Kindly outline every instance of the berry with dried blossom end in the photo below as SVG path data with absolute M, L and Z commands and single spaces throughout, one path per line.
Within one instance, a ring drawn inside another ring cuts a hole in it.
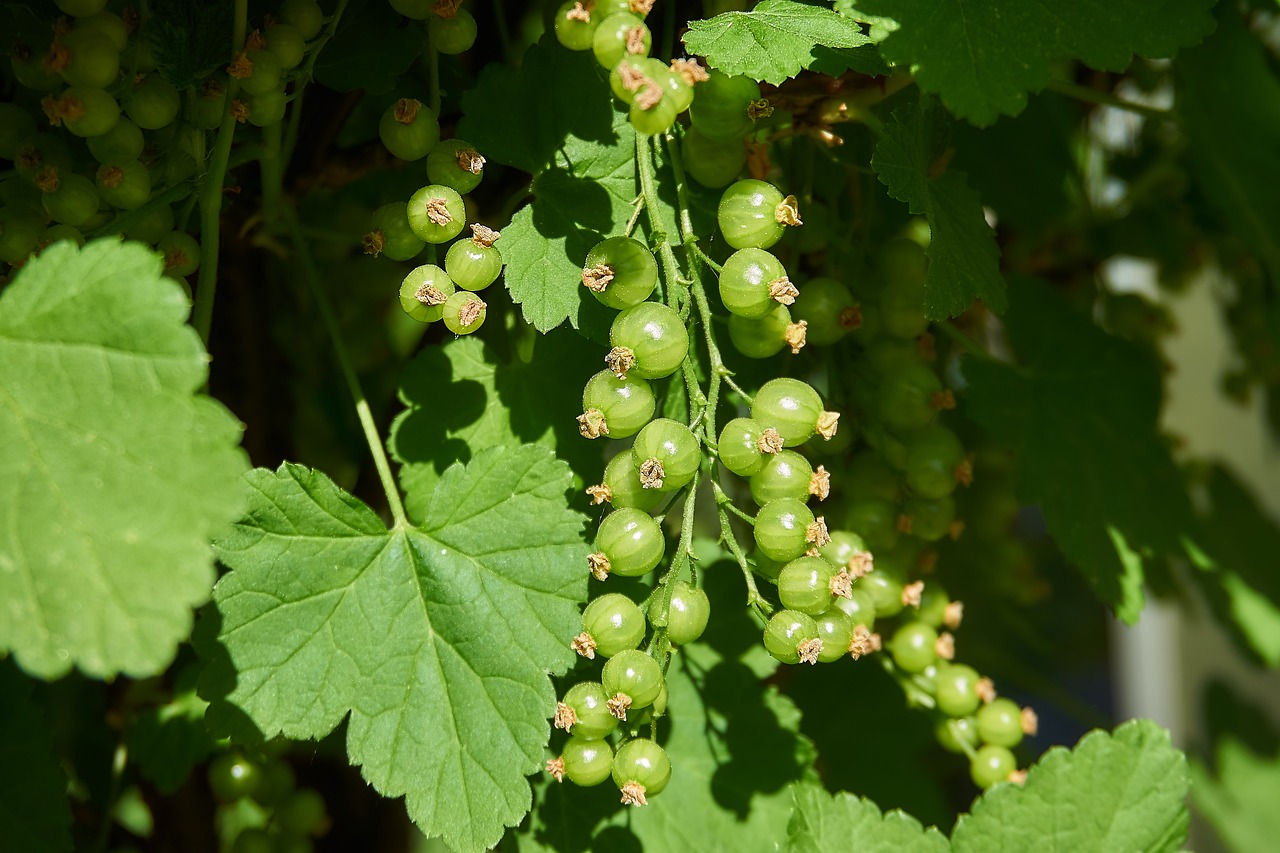
M 679 490 L 690 483 L 697 471 L 701 460 L 698 439 L 686 425 L 668 418 L 658 418 L 643 427 L 636 436 L 632 451 L 639 470 L 642 486 L 668 492 Z
M 725 424 L 720 433 L 717 444 L 717 451 L 720 461 L 728 470 L 740 476 L 749 477 L 761 470 L 767 458 L 766 452 L 760 445 L 765 441 L 763 429 L 759 423 L 749 418 L 734 418 Z
M 979 734 L 983 742 L 1011 748 L 1020 743 L 1024 735 L 1022 724 L 1021 709 L 1016 702 L 1006 698 L 996 698 L 979 708 L 976 715 L 976 723 Z
M 607 484 L 602 483 L 596 485 L 588 486 L 585 490 L 586 494 L 591 498 L 591 505 L 597 506 L 612 500 L 612 492 Z
M 790 283 L 785 270 L 781 263 L 774 255 L 762 249 L 749 247 L 734 252 L 725 262 L 720 274 L 718 285 L 722 302 L 730 313 L 749 319 L 762 318 L 774 311 L 783 300 L 775 299 L 775 293 L 785 299 Z
M 846 654 L 853 637 L 855 622 L 852 617 L 839 608 L 834 607 L 815 617 L 815 623 L 818 629 L 818 638 L 822 645 L 817 657 L 818 662 L 823 663 L 835 662 Z
M 948 661 L 954 660 L 955 654 L 955 640 L 953 635 L 948 632 L 942 632 L 938 637 L 935 647 L 936 654 L 941 659 Z
M 933 501 L 913 494 L 902 506 L 903 516 L 909 520 L 909 533 L 927 542 L 935 542 L 952 532 L 952 524 L 955 520 L 956 510 L 954 498 L 950 495 Z
M 748 318 L 731 312 L 728 325 L 730 340 L 734 348 L 744 356 L 754 359 L 762 359 L 771 357 L 782 351 L 788 344 L 788 334 L 795 344 L 803 344 L 804 329 L 793 322 L 787 306 L 774 302 L 774 307 L 762 317 Z
M 665 612 L 667 637 L 672 644 L 678 646 L 686 645 L 697 640 L 705 630 L 710 614 L 710 603 L 707 594 L 702 590 L 684 581 L 677 581 L 673 584 L 669 609 Z M 662 596 L 654 596 L 649 613 L 650 619 L 656 626 L 663 617 L 662 606 Z
M 175 231 L 159 240 L 155 248 L 164 257 L 165 273 L 173 277 L 183 277 L 194 273 L 199 266 L 201 257 L 200 245 L 195 238 L 185 232 Z
M 790 348 L 792 354 L 798 354 L 806 344 L 807 338 L 807 329 L 808 323 L 804 319 L 798 322 L 789 324 L 784 331 L 784 340 Z
M 600 21 L 600 15 L 595 14 L 596 0 L 569 0 L 558 7 L 553 26 L 556 37 L 562 46 L 572 51 L 585 51 L 591 49 L 594 35 Z
M 584 438 L 593 439 L 609 435 L 609 428 L 604 414 L 598 409 L 589 409 L 575 418 L 579 425 L 579 432 Z
M 598 740 L 607 736 L 617 728 L 618 718 L 612 714 L 608 706 L 610 696 L 606 693 L 602 684 L 597 681 L 586 681 L 573 685 L 565 694 L 563 699 L 557 706 L 557 718 L 568 722 L 566 729 L 573 737 L 591 740 Z M 560 705 L 568 709 L 562 716 L 559 712 Z M 570 713 L 574 719 L 569 721 Z
M 644 488 L 640 481 L 638 468 L 631 453 L 627 450 L 614 456 L 609 462 L 604 472 L 603 485 L 609 492 L 608 500 L 613 506 L 623 508 L 634 508 L 647 513 L 656 510 L 666 497 L 664 493 Z
M 482 326 L 487 316 L 487 304 L 476 293 L 460 290 L 449 296 L 443 307 L 442 318 L 445 326 L 453 333 L 459 335 L 471 334 Z
M 596 643 L 589 633 L 583 631 L 571 641 L 570 646 L 577 654 L 590 660 L 594 660 L 596 653 Z
M 760 98 L 760 88 L 756 82 L 745 76 L 731 76 L 717 70 L 709 70 L 707 80 L 697 84 L 694 101 L 690 109 L 690 116 L 694 129 L 711 142 L 728 142 L 741 140 L 754 129 L 754 121 L 747 112 L 751 103 Z
M 474 145 L 464 140 L 455 138 L 440 141 L 427 155 L 426 170 L 428 179 L 431 183 L 448 186 L 463 194 L 472 192 L 482 181 L 487 160 Z
M 466 224 L 464 204 L 460 195 L 450 187 L 432 184 L 421 188 L 412 195 L 408 203 L 407 216 L 412 230 L 424 241 L 437 244 L 450 241 L 461 233 Z
M 657 795 L 666 788 L 671 776 L 670 760 L 661 746 L 651 739 L 636 738 L 628 741 L 618 748 L 614 758 L 612 773 L 613 780 L 618 787 L 624 804 L 640 806 L 647 804 L 647 797 Z
M 896 665 L 904 671 L 910 673 L 920 673 L 935 662 L 936 656 L 937 633 L 932 626 L 918 620 L 904 623 L 895 631 L 889 643 L 890 653 Z
M 610 343 L 615 350 L 623 350 L 631 355 L 631 363 L 627 368 L 643 379 L 658 379 L 671 375 L 684 363 L 689 351 L 689 334 L 684 321 L 675 310 L 664 304 L 646 301 L 621 311 L 614 320 L 610 329 Z
M 942 391 L 941 379 L 928 364 L 914 359 L 899 359 L 880 370 L 880 383 L 875 393 L 874 409 L 889 429 L 904 433 L 920 429 L 932 423 L 938 412 L 931 402 L 933 395 Z
M 793 283 L 785 276 L 768 283 L 768 291 L 770 299 L 783 305 L 792 305 L 799 292 Z
M 800 663 L 816 664 L 823 651 L 823 642 L 821 638 L 816 637 L 802 642 L 797 648 L 797 654 Z
M 557 703 L 556 710 L 553 719 L 553 724 L 555 728 L 562 729 L 568 732 L 577 721 L 577 715 L 573 708 L 562 701 Z
M 915 581 L 904 585 L 901 595 L 902 606 L 906 607 L 912 607 L 919 609 L 925 585 L 923 581 Z
M 379 133 L 382 143 L 394 157 L 407 161 L 415 161 L 427 156 L 439 142 L 440 132 L 439 123 L 434 111 L 416 99 L 401 98 L 385 110 L 379 121 Z
M 602 673 L 602 683 L 606 693 L 615 699 L 623 697 L 626 701 L 617 703 L 625 710 L 633 708 L 637 709 L 649 707 L 659 696 L 665 683 L 660 665 L 656 659 L 636 649 L 620 651 L 605 663 Z
M 665 553 L 665 536 L 658 522 L 642 510 L 626 507 L 618 507 L 602 521 L 596 536 L 596 545 L 598 552 L 605 555 L 610 564 L 612 573 L 624 577 L 639 576 L 652 571 L 661 561 Z
M 760 98 L 751 102 L 747 108 L 747 114 L 751 121 L 755 122 L 763 118 L 767 118 L 773 114 L 774 108 L 766 98 Z
M 768 249 L 782 239 L 786 226 L 801 224 L 795 196 L 784 197 L 778 188 L 764 181 L 747 178 L 730 185 L 721 197 L 717 213 L 718 224 L 729 245 L 736 249 L 752 248 Z
M 56 111 L 61 121 L 73 135 L 92 140 L 110 132 L 120 123 L 121 110 L 115 98 L 103 89 L 72 87 L 64 91 L 57 99 Z M 51 115 L 51 123 L 56 123 Z
M 597 60 L 602 67 L 610 71 L 627 56 L 648 56 L 651 45 L 651 33 L 641 18 L 628 12 L 617 12 L 601 20 L 593 33 L 592 50 Z
M 1017 769 L 1015 758 L 1008 748 L 992 744 L 986 744 L 977 750 L 970 759 L 970 775 L 974 783 L 982 789 L 1010 779 Z
M 496 281 L 503 267 L 501 252 L 492 245 L 501 235 L 483 225 L 473 224 L 471 228 L 476 236 L 471 239 L 458 240 L 450 246 L 445 258 L 445 270 L 458 287 L 471 291 L 483 290 Z
M 939 424 L 933 424 L 913 433 L 905 443 L 906 455 L 905 480 L 913 493 L 927 499 L 940 499 L 952 493 L 957 485 L 956 469 L 966 461 L 966 455 L 963 445 L 953 431 Z
M 562 757 L 556 757 L 547 761 L 545 766 L 546 772 L 554 778 L 557 783 L 562 783 L 565 773 L 564 761 Z
M 710 79 L 708 72 L 696 59 L 686 58 L 678 58 L 671 61 L 671 70 L 681 76 L 689 86 L 693 87 Z
M 779 498 L 791 498 L 807 501 L 811 494 L 809 487 L 812 481 L 814 472 L 808 460 L 798 452 L 791 450 L 783 450 L 778 453 L 768 456 L 760 470 L 751 477 L 751 497 L 759 506 Z
M 635 649 L 645 637 L 646 620 L 643 612 L 630 598 L 619 593 L 608 593 L 592 600 L 585 609 L 583 615 L 584 634 L 591 638 L 594 652 L 602 657 L 610 658 L 627 649 Z
M 565 744 L 562 750 L 562 757 L 564 761 L 564 775 L 576 785 L 587 787 L 600 784 L 610 778 L 614 759 L 613 749 L 607 741 L 595 739 L 590 740 L 572 736 Z
M 811 642 L 818 640 L 818 626 L 812 617 L 798 611 L 783 609 L 772 615 L 764 631 L 763 642 L 766 649 L 773 657 L 783 663 L 796 664 L 801 662 L 802 648 L 807 656 L 811 651 L 816 661 L 816 651 L 812 650 Z
M 938 710 L 951 717 L 963 717 L 974 713 L 981 703 L 978 688 L 980 677 L 976 671 L 964 664 L 946 663 L 939 665 L 935 682 L 935 694 Z
M 851 598 L 852 594 L 852 585 L 853 579 L 846 568 L 842 568 L 830 579 L 829 588 L 832 596 L 844 598 Z
M 772 560 L 783 563 L 793 560 L 804 554 L 810 544 L 819 544 L 809 538 L 809 528 L 817 522 L 812 513 L 803 501 L 790 498 L 780 498 L 764 504 L 758 511 L 753 531 L 757 548 Z
M 754 396 L 751 406 L 752 417 L 764 426 L 774 428 L 788 447 L 794 447 L 804 443 L 813 436 L 824 413 L 820 396 L 812 387 L 800 380 L 789 378 L 778 378 L 766 382 Z
M 451 15 L 436 14 L 427 19 L 427 27 L 430 43 L 440 54 L 454 56 L 464 53 L 473 46 L 478 34 L 478 26 L 472 14 L 464 8 L 460 8 L 460 0 L 439 0 L 437 6 L 445 4 L 454 9 Z
M 658 276 L 657 264 L 652 253 L 645 245 L 630 237 L 618 236 L 609 238 L 595 245 L 588 254 L 583 269 L 583 282 L 597 300 L 609 307 L 619 310 L 643 303 L 656 287 Z
M 836 595 L 832 590 L 833 581 L 838 573 L 836 567 L 822 557 L 816 556 L 802 556 L 787 563 L 781 570 L 777 579 L 779 597 L 783 607 L 815 617 L 830 608 Z
M 834 278 L 822 276 L 806 281 L 792 310 L 795 316 L 808 322 L 807 339 L 809 343 L 818 346 L 829 346 L 846 337 L 850 331 L 858 327 L 861 321 L 860 312 L 855 298 L 847 286 Z
M 624 438 L 634 435 L 652 419 L 656 406 L 656 401 L 651 387 L 648 381 L 631 373 L 621 380 L 611 370 L 605 369 L 592 376 L 585 385 L 583 395 L 583 410 L 590 416 L 587 424 L 580 418 L 585 436 L 592 438 L 602 435 L 608 435 L 613 438 Z

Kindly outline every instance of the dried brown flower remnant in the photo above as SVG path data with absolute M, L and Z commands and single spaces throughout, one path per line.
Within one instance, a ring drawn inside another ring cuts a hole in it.
M 625 379 L 629 370 L 635 366 L 636 361 L 633 350 L 626 347 L 613 347 L 605 357 L 606 366 L 611 370 L 618 379 Z
M 683 78 L 688 85 L 692 86 L 710 79 L 709 74 L 696 59 L 674 59 L 671 64 L 672 70 Z
M 786 226 L 798 226 L 803 224 L 798 209 L 798 201 L 795 195 L 788 195 L 775 207 L 775 221 Z
M 640 481 L 643 488 L 661 489 L 665 478 L 665 471 L 660 460 L 656 458 L 649 458 L 639 466 L 638 472 Z
M 603 484 L 588 486 L 585 490 L 586 494 L 592 498 L 592 505 L 599 505 L 612 500 L 612 491 L 607 485 Z
M 772 115 L 774 109 L 767 99 L 761 98 L 752 101 L 748 104 L 747 111 L 748 117 L 753 121 L 757 121 L 762 118 L 766 118 Z
M 772 300 L 784 305 L 791 305 L 795 303 L 795 298 L 799 295 L 799 291 L 787 276 L 783 276 L 769 283 L 769 295 Z
M 592 408 L 577 417 L 579 425 L 579 431 L 582 436 L 589 439 L 594 439 L 610 433 L 603 413 L 598 409 Z
M 649 78 L 645 77 L 643 81 L 642 87 L 635 96 L 634 103 L 642 109 L 646 110 L 651 109 L 656 106 L 661 102 L 663 93 L 661 87 L 654 81 Z
M 792 354 L 798 354 L 802 348 L 806 345 L 807 339 L 807 321 L 803 319 L 797 322 L 789 324 L 784 331 L 784 340 L 790 348 Z
M 949 389 L 935 392 L 931 395 L 930 402 L 930 406 L 937 410 L 947 410 L 956 408 L 956 401 L 953 392 Z
M 855 628 L 849 651 L 852 658 L 857 660 L 864 656 L 880 650 L 882 645 L 879 635 L 870 631 L 865 625 L 860 624 Z
M 558 702 L 554 716 L 554 727 L 568 732 L 577 721 L 577 716 L 575 710 L 565 702 Z
M 846 568 L 842 568 L 837 574 L 833 575 L 829 582 L 829 591 L 833 596 L 847 598 L 851 598 L 853 580 Z
M 816 664 L 823 647 L 823 641 L 819 638 L 814 638 L 801 642 L 797 647 L 797 653 L 801 663 Z
M 254 68 L 253 62 L 248 58 L 247 53 L 242 51 L 235 54 L 232 61 L 228 66 L 226 70 L 229 76 L 233 78 L 242 80 L 251 76 L 253 72 Z
M 473 242 L 479 246 L 486 247 L 492 246 L 501 236 L 500 232 L 477 223 L 474 223 L 470 226 L 473 233 Z
M 859 304 L 842 308 L 838 314 L 838 321 L 840 326 L 847 331 L 852 331 L 858 329 L 862 324 L 862 316 Z
M 851 575 L 855 580 L 865 576 L 874 570 L 874 562 L 873 555 L 868 551 L 856 551 L 848 560 L 847 566 Z
M 619 692 L 607 701 L 606 705 L 611 715 L 622 721 L 627 721 L 626 711 L 632 706 L 632 700 L 627 694 Z
M 582 283 L 589 289 L 598 293 L 603 293 L 614 278 L 614 270 L 609 266 L 602 263 L 593 267 L 584 268 L 582 274 Z
M 904 586 L 901 595 L 901 602 L 904 607 L 910 607 L 919 608 L 921 601 L 925 582 L 917 580 Z
M 776 429 L 770 427 L 763 430 L 760 438 L 757 442 L 757 447 L 759 451 L 763 453 L 774 454 L 779 453 L 783 448 L 783 441 Z
M 620 788 L 622 804 L 641 806 L 647 805 L 645 786 L 635 781 L 629 781 Z
M 1020 726 L 1023 733 L 1029 736 L 1036 736 L 1038 729 L 1038 716 L 1034 710 L 1030 707 L 1023 707 L 1020 712 Z
M 565 766 L 563 757 L 558 757 L 551 759 L 546 762 L 546 772 L 554 777 L 558 783 L 562 782 L 565 774 Z
M 407 98 L 402 98 L 397 101 L 393 107 L 392 114 L 395 121 L 406 125 L 413 124 L 419 111 L 423 106 L 422 102 L 415 99 Z
M 943 632 L 937 636 L 935 643 L 935 651 L 938 657 L 944 660 L 949 661 L 953 660 L 955 655 L 955 640 L 953 635 L 948 632 Z
M 427 218 L 433 223 L 437 225 L 444 226 L 449 224 L 454 220 L 448 209 L 446 200 L 442 198 L 431 198 L 427 203 L 425 207 Z
M 826 470 L 824 465 L 819 465 L 811 476 L 808 488 L 809 494 L 815 496 L 821 501 L 825 500 L 830 494 L 830 474 Z
M 824 517 L 819 516 L 815 521 L 807 526 L 806 531 L 806 540 L 820 548 L 830 543 L 831 539 Z
M 595 6 L 594 0 L 589 0 L 585 3 L 581 2 L 576 2 L 573 8 L 567 11 L 565 15 L 566 19 L 586 23 L 591 22 L 591 12 Z
M 414 296 L 416 300 L 424 305 L 433 307 L 444 304 L 448 299 L 445 293 L 430 283 L 425 283 L 415 290 Z
M 625 48 L 627 53 L 633 55 L 640 55 L 647 54 L 648 50 L 645 44 L 646 28 L 640 24 L 627 30 L 625 38 Z
M 461 170 L 477 175 L 481 173 L 487 161 L 476 149 L 469 147 L 463 147 L 458 150 L 456 157 L 456 163 Z
M 571 647 L 578 655 L 594 661 L 597 645 L 593 637 L 588 633 L 583 631 L 572 640 Z
M 962 622 L 964 606 L 961 601 L 956 600 L 949 603 L 944 610 L 943 624 L 953 630 L 957 629 Z
M 629 8 L 632 13 L 637 15 L 644 16 L 648 15 L 654 4 L 655 0 L 630 0 L 629 4 Z
M 455 17 L 461 6 L 463 0 L 436 0 L 431 11 L 440 18 L 449 19 Z
M 470 326 L 479 320 L 481 316 L 487 309 L 487 303 L 477 297 L 469 300 L 460 308 L 458 318 L 459 323 L 464 327 Z
M 599 552 L 588 555 L 588 566 L 591 573 L 596 579 L 602 581 L 606 580 L 610 573 L 611 569 L 611 563 L 607 556 L 602 552 Z
M 985 703 L 989 703 L 998 697 L 993 680 L 988 677 L 982 677 L 977 682 L 975 686 L 975 691 L 979 698 Z
M 831 411 L 823 411 L 819 416 L 815 426 L 815 430 L 817 434 L 828 440 L 834 437 L 838 429 L 838 422 L 840 417 L 840 413 Z

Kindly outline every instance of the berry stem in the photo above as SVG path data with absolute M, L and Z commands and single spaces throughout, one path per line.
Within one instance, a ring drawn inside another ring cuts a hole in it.
M 1170 110 L 1152 107 L 1123 99 L 1107 92 L 1101 92 L 1094 89 L 1063 80 L 1051 79 L 1047 86 L 1050 91 L 1088 103 L 1125 110 L 1155 120 L 1175 122 L 1179 120 L 1177 114 Z
M 228 77 L 225 108 L 215 141 L 211 158 L 204 173 L 200 194 L 201 240 L 201 260 L 192 316 L 192 324 L 206 346 L 208 346 L 217 281 L 220 240 L 220 221 L 224 186 L 235 130 L 236 121 L 232 113 L 232 105 L 239 85 L 234 77 Z M 234 0 L 233 29 L 231 51 L 233 55 L 243 49 L 246 37 L 248 0 Z
M 759 594 L 754 575 L 743 551 L 734 534 L 726 508 L 729 504 L 720 502 L 718 512 L 721 530 L 721 541 L 730 552 L 741 569 L 747 589 L 747 606 L 755 610 L 766 621 L 774 610 L 771 604 Z
M 283 190 L 284 165 L 283 158 L 283 124 L 278 122 L 263 128 L 263 149 L 259 159 L 259 167 L 262 185 L 262 205 L 261 214 L 264 222 L 271 223 L 277 220 L 280 214 L 280 201 Z
M 989 361 L 995 359 L 987 350 L 958 328 L 949 320 L 934 322 L 934 327 L 944 334 L 968 353 L 980 359 Z
M 366 440 L 374 460 L 396 527 L 401 529 L 410 525 L 399 493 L 372 413 L 345 345 L 328 298 L 324 291 L 319 272 L 304 235 L 295 211 L 286 206 L 283 211 L 302 269 L 303 276 L 315 300 L 332 343 L 339 366 L 350 391 Z

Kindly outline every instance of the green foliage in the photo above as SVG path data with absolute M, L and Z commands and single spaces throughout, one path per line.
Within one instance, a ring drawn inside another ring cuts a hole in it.
M 888 63 L 910 70 L 924 91 L 938 94 L 950 112 L 979 126 L 991 125 L 1000 115 L 1017 115 L 1027 104 L 1027 93 L 1041 90 L 1049 81 L 1053 61 L 1076 59 L 1097 70 L 1120 71 L 1127 67 L 1135 54 L 1147 57 L 1170 57 L 1182 48 L 1197 44 L 1213 29 L 1212 0 L 1174 0 L 1154 15 L 1148 7 L 1120 6 L 1100 0 L 1062 0 L 1010 10 L 997 0 L 950 0 L 941 4 L 924 0 L 856 0 L 839 4 L 853 17 L 871 22 L 871 35 Z
M 872 47 L 862 51 L 854 50 L 872 43 L 856 22 L 827 9 L 790 0 L 764 0 L 748 12 L 727 12 L 705 21 L 693 22 L 682 40 L 689 52 L 705 57 L 710 66 L 731 75 L 743 75 L 776 85 L 819 62 L 830 63 L 840 62 L 863 73 L 876 74 L 882 66 Z
M 174 282 L 161 276 L 160 257 L 140 246 L 107 240 L 78 249 L 62 242 L 28 264 L 0 298 L 0 459 L 0 512 L 9 520 L 0 535 L 0 649 L 9 650 L 27 672 L 51 679 L 76 666 L 98 678 L 125 672 L 139 677 L 163 671 L 190 630 L 192 608 L 207 601 L 214 574 L 207 542 L 235 519 L 243 507 L 244 456 L 237 448 L 241 428 L 222 406 L 198 393 L 206 380 L 208 360 L 198 338 L 184 322 L 190 307 Z
M 0 834 L 13 849 L 55 851 L 71 850 L 71 814 L 65 795 L 67 780 L 55 757 L 48 721 L 42 715 L 39 706 L 31 703 L 31 683 L 10 662 L 0 661 L 0 747 Z
M 397 27 L 399 17 L 388 3 L 378 0 L 356 0 L 344 17 L 345 24 L 335 32 L 330 47 L 315 63 L 316 80 L 342 93 L 362 89 L 374 94 L 381 94 L 391 90 L 420 52 L 422 45 L 422 33 L 410 27 Z
M 406 796 L 408 811 L 419 826 L 459 850 L 481 850 L 495 843 L 528 810 L 530 795 L 524 776 L 538 768 L 554 697 L 546 672 L 563 672 L 574 659 L 567 645 L 579 623 L 576 604 L 584 598 L 582 518 L 564 507 L 570 470 L 541 447 L 487 450 L 445 472 L 423 506 L 421 527 L 387 529 L 371 510 L 318 473 L 294 464 L 249 475 L 252 494 L 247 518 L 218 543 L 219 558 L 233 569 L 214 589 L 223 624 L 219 638 L 238 677 L 226 701 L 243 711 L 265 734 L 314 739 L 326 735 L 348 714 L 347 751 L 369 782 L 386 796 Z
M 794 811 L 783 850 L 807 853 L 842 850 L 983 851 L 998 849 L 1021 850 L 1180 850 L 1185 840 L 1190 817 L 1184 802 L 1190 783 L 1185 757 L 1171 746 L 1166 731 L 1146 721 L 1131 721 L 1111 732 L 1093 731 L 1070 750 L 1054 748 L 1029 770 L 1024 784 L 1001 783 L 975 801 L 970 812 L 959 817 L 950 840 L 899 811 L 882 814 L 875 804 L 847 793 L 830 795 L 815 786 L 796 786 Z
M 984 359 L 970 359 L 964 371 L 971 384 L 964 397 L 968 412 L 981 425 L 1018 454 L 1019 492 L 1026 501 L 1039 505 L 1063 553 L 1079 568 L 1099 596 L 1124 622 L 1135 623 L 1143 605 L 1142 552 L 1180 554 L 1179 532 L 1191 529 L 1190 504 L 1166 445 L 1155 432 L 1161 396 L 1159 368 L 1141 348 L 1104 333 L 1047 285 L 1029 278 L 1013 282 L 1011 303 L 1006 320 L 1009 338 L 1021 361 L 1018 367 Z
M 992 310 L 1002 314 L 1007 304 L 1006 287 L 999 271 L 999 253 L 994 233 L 986 223 L 979 196 L 969 187 L 964 173 L 947 168 L 947 119 L 929 98 L 921 97 L 916 107 L 904 107 L 895 112 L 875 150 L 871 165 L 892 196 L 908 204 L 912 213 L 925 215 L 931 232 L 925 311 L 931 320 L 945 319 L 966 310 L 975 299 L 982 299 Z

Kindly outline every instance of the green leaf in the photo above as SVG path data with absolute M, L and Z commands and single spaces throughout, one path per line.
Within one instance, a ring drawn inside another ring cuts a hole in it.
M 875 149 L 871 166 L 892 197 L 908 204 L 912 214 L 925 215 L 930 225 L 929 266 L 926 287 L 926 314 L 936 321 L 964 312 L 979 297 L 993 310 L 1001 314 L 1007 306 L 1006 285 L 999 272 L 999 252 L 994 233 L 986 222 L 978 195 L 969 187 L 964 173 L 947 168 L 950 156 L 947 150 L 947 118 L 931 99 L 922 97 L 915 106 L 907 106 L 895 111 Z
M 1147 57 L 1170 57 L 1181 48 L 1199 43 L 1215 26 L 1209 11 L 1215 0 L 1165 0 L 1161 4 L 1115 3 L 1104 0 L 1052 0 L 1031 4 L 1011 4 L 997 0 L 858 0 L 844 5 L 853 16 L 872 23 L 871 35 L 887 62 L 911 71 L 923 91 L 938 94 L 950 112 L 982 127 L 993 123 L 1000 114 L 1017 115 L 1027 104 L 1027 93 L 1041 90 L 1048 83 L 1054 61 L 1077 58 L 1097 70 L 1124 71 L 1135 53 Z
M 22 669 L 45 678 L 56 678 L 75 666 L 94 677 L 151 675 L 164 669 L 191 628 L 192 608 L 206 601 L 215 576 L 209 540 L 237 518 L 243 507 L 245 457 L 237 447 L 241 427 L 221 405 L 197 393 L 206 380 L 208 359 L 197 335 L 184 323 L 190 305 L 177 284 L 161 275 L 161 258 L 141 244 L 103 240 L 78 249 L 63 241 L 27 264 L 0 297 L 0 493 L 0 587 L 0 649 L 11 650 Z
M 1193 575 L 1223 625 L 1249 653 L 1268 666 L 1280 666 L 1280 581 L 1274 570 L 1273 556 L 1280 552 L 1280 527 L 1259 505 L 1250 490 L 1223 466 L 1215 466 L 1210 470 L 1207 489 L 1208 510 L 1196 535 L 1186 543 L 1194 565 L 1202 571 Z
M 520 304 L 524 318 L 544 333 L 566 322 L 595 340 L 605 340 L 612 315 L 581 284 L 581 270 L 587 254 L 596 243 L 625 229 L 638 193 L 634 162 L 635 136 L 625 113 L 613 110 L 609 83 L 590 54 L 566 51 L 549 35 L 528 50 L 519 71 L 495 64 L 482 71 L 478 84 L 463 97 L 464 116 L 457 131 L 490 158 L 535 174 L 532 203 L 519 210 L 502 233 L 501 249 L 506 265 L 504 279 L 514 301 Z
M 1280 148 L 1280 84 L 1262 41 L 1249 30 L 1232 4 L 1219 4 L 1220 24 L 1218 31 L 1199 48 L 1182 53 L 1175 65 L 1176 103 L 1194 154 L 1188 160 L 1202 192 L 1214 204 L 1227 226 L 1254 250 L 1267 266 L 1273 280 L 1280 279 L 1280 200 L 1270 189 L 1280 183 L 1280 165 L 1273 153 Z
M 31 683 L 10 662 L 0 661 L 0 758 L 0 837 L 8 850 L 59 851 L 72 850 L 71 827 L 72 817 L 66 795 L 67 779 L 55 756 L 47 716 L 40 707 L 31 701 Z
M 212 73 L 230 63 L 227 48 L 233 32 L 232 8 L 225 4 L 192 3 L 181 0 L 159 0 L 151 5 L 141 29 L 141 36 L 147 40 L 158 72 L 175 87 L 182 89 L 195 85 Z
M 1029 772 L 1023 785 L 1003 783 L 987 791 L 974 805 L 970 813 L 960 817 L 952 835 L 952 846 L 959 853 L 998 850 L 1072 851 L 1092 850 L 1179 851 L 1187 835 L 1189 815 L 1185 802 L 1190 783 L 1185 756 L 1171 745 L 1168 732 L 1148 720 L 1135 720 L 1119 726 L 1114 733 L 1095 731 L 1085 735 L 1071 751 L 1058 746 L 1047 752 Z
M 1275 807 L 1275 791 L 1280 790 L 1280 759 L 1259 755 L 1235 738 L 1229 736 L 1220 739 L 1216 745 L 1217 778 L 1198 762 L 1192 764 L 1193 793 L 1196 806 L 1211 823 L 1230 849 L 1235 851 L 1266 850 L 1280 837 L 1280 812 Z
M 386 529 L 370 508 L 315 471 L 286 463 L 276 473 L 254 470 L 249 516 L 218 544 L 219 557 L 233 569 L 214 588 L 222 623 L 219 638 L 235 671 L 235 686 L 227 698 L 269 737 L 320 738 L 348 716 L 347 753 L 370 783 L 385 796 L 405 796 L 409 815 L 426 834 L 440 836 L 454 850 L 482 850 L 494 844 L 530 807 L 527 776 L 541 768 L 555 696 L 547 672 L 563 672 L 575 661 L 568 642 L 581 627 L 578 605 L 586 596 L 585 546 L 581 537 L 583 517 L 566 509 L 569 468 L 540 446 L 488 449 L 445 472 L 429 499 L 409 494 L 424 510 L 421 527 Z
M 213 741 L 205 725 L 205 716 L 208 703 L 196 695 L 197 666 L 182 669 L 175 680 L 172 699 L 163 705 L 143 711 L 134 718 L 128 730 L 129 761 L 162 793 L 171 794 L 178 790 L 196 764 L 204 760 L 213 750 Z
M 898 810 L 883 814 L 872 801 L 844 792 L 830 795 L 818 785 L 796 785 L 793 790 L 794 808 L 786 842 L 779 849 L 785 853 L 822 853 L 853 849 L 877 853 L 946 851 L 951 847 L 946 839 L 934 826 L 926 829 L 912 817 Z
M 1141 552 L 1181 553 L 1179 538 L 1193 526 L 1189 501 L 1180 474 L 1156 429 L 1162 397 L 1160 368 L 1143 348 L 1104 333 L 1048 285 L 1029 278 L 1014 281 L 1005 329 L 1021 364 L 1015 366 L 991 360 L 968 359 L 963 371 L 970 385 L 965 395 L 966 412 L 995 438 L 1017 452 L 1019 496 L 1039 505 L 1060 548 L 1085 576 L 1098 596 L 1129 624 L 1135 622 L 1143 606 Z
M 745 75 L 757 80 L 776 85 L 810 67 L 820 58 L 831 61 L 831 53 L 820 53 L 821 48 L 849 50 L 872 44 L 858 23 L 827 8 L 783 0 L 764 0 L 747 12 L 725 12 L 708 20 L 692 21 L 682 40 L 689 52 L 705 57 L 710 66 L 731 75 Z M 857 62 L 869 68 L 875 68 L 874 49 L 870 48 L 866 60 Z M 843 54 L 844 58 L 854 60 L 850 54 Z
M 355 0 L 345 12 L 336 31 L 316 60 L 314 72 L 317 81 L 342 93 L 361 89 L 372 95 L 390 91 L 425 47 L 426 39 L 421 27 L 406 22 L 386 3 L 379 0 Z
M 581 389 L 589 377 L 604 367 L 602 350 L 569 332 L 554 332 L 536 339 L 531 362 L 503 362 L 489 346 L 471 335 L 421 352 L 402 373 L 400 398 L 407 408 L 393 423 L 389 445 L 394 456 L 404 464 L 399 477 L 409 497 L 405 507 L 413 519 L 424 517 L 434 484 L 451 463 L 470 460 L 473 449 L 534 443 L 556 450 L 586 481 L 597 482 L 603 465 L 600 444 L 581 439 L 574 418 L 581 409 Z

